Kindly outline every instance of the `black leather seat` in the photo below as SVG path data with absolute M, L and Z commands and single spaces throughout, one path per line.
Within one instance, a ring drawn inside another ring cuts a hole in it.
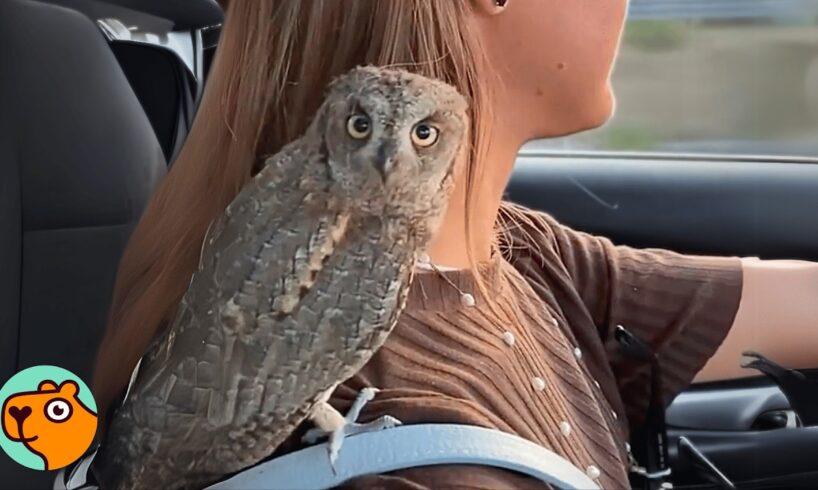
M 129 236 L 158 180 L 164 175 L 166 163 L 161 146 L 130 85 L 100 30 L 87 17 L 69 9 L 27 0 L 0 0 L 0 384 L 24 367 L 41 364 L 59 365 L 90 381 L 91 367 L 106 317 L 118 261 Z M 0 488 L 50 488 L 53 475 L 23 469 L 4 455 L 0 456 Z
M 152 125 L 168 162 L 172 162 L 180 150 L 190 129 L 195 111 L 195 96 L 197 81 L 176 53 L 164 47 L 128 41 L 112 41 L 110 45 L 133 89 Z

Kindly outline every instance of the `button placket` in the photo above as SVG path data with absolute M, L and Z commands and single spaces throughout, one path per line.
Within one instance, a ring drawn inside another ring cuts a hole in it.
M 601 384 L 595 379 L 593 377 L 588 368 L 584 363 L 580 362 L 583 354 L 579 347 L 575 347 L 573 353 L 578 362 L 577 363 L 578 367 L 583 374 L 591 381 L 597 392 L 591 394 L 596 400 L 607 400 L 607 399 L 602 391 Z M 610 414 L 614 421 L 618 421 L 619 417 L 618 413 L 615 410 L 611 409 Z M 625 443 L 626 452 L 630 453 L 630 444 Z M 587 470 L 593 473 L 593 469 L 599 470 L 594 466 L 589 466 Z M 615 437 L 615 427 L 611 426 L 612 432 L 610 437 Z M 606 420 L 604 410 L 600 410 L 600 415 Z

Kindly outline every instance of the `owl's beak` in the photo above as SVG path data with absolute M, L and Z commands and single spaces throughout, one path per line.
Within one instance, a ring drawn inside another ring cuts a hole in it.
M 387 143 L 383 143 L 378 149 L 375 163 L 375 167 L 381 176 L 383 182 L 385 183 L 388 175 L 394 167 L 395 161 L 395 154 L 394 145 Z

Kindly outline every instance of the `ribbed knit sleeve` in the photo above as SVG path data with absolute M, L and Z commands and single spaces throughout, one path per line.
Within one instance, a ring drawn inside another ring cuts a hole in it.
M 577 231 L 561 224 L 548 215 L 524 210 L 527 215 L 526 238 L 532 241 L 545 259 L 558 258 L 602 338 L 630 423 L 641 423 L 648 403 L 649 369 L 633 362 L 623 356 L 613 336 L 616 326 L 621 325 L 650 344 L 658 355 L 663 375 L 664 401 L 669 404 L 674 397 L 688 386 L 721 344 L 731 327 L 739 306 L 742 288 L 742 267 L 739 258 L 730 257 L 688 256 L 661 249 L 638 249 L 613 244 L 609 239 Z

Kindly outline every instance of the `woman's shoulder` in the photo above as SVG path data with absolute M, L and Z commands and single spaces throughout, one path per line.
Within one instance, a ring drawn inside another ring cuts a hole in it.
M 514 258 L 524 256 L 540 256 L 554 250 L 558 246 L 557 236 L 563 228 L 555 218 L 548 213 L 532 209 L 522 205 L 508 201 L 502 201 L 498 219 L 499 239 L 500 248 L 507 252 L 506 255 Z

